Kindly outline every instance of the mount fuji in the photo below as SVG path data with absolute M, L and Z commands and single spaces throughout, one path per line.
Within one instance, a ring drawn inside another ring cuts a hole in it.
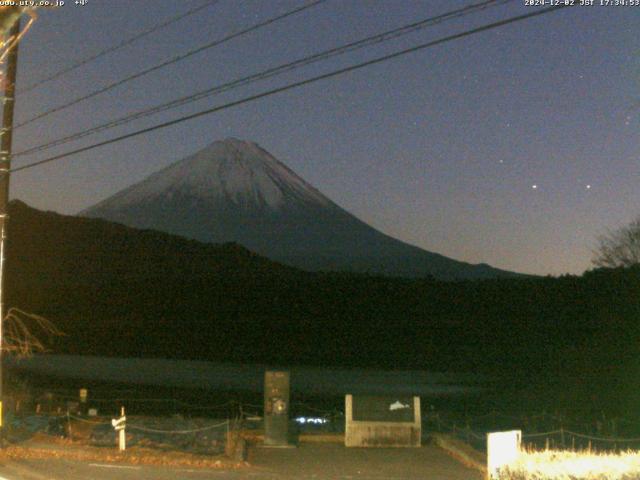
M 236 242 L 259 254 L 282 263 L 312 271 L 347 271 L 408 277 L 430 276 L 446 280 L 511 276 L 517 274 L 493 268 L 485 264 L 473 265 L 420 249 L 386 235 L 363 222 L 337 205 L 258 145 L 232 138 L 215 142 L 202 150 L 157 172 L 82 212 L 80 216 L 101 218 L 138 228 L 158 230 L 209 243 Z

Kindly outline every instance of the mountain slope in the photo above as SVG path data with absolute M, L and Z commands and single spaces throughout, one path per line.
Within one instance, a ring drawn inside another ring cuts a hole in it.
M 500 372 L 513 376 L 518 385 L 528 385 L 533 374 L 548 382 L 555 372 L 580 381 L 600 368 L 605 371 L 598 381 L 611 378 L 615 385 L 634 385 L 631 377 L 622 382 L 609 374 L 616 367 L 630 376 L 638 370 L 634 365 L 638 356 L 640 279 L 639 268 L 592 272 L 581 277 L 502 279 L 479 281 L 445 282 L 336 273 L 307 273 L 275 263 L 233 244 L 211 245 L 156 231 L 142 231 L 98 219 L 81 218 L 34 210 L 19 202 L 10 203 L 7 248 L 6 305 L 45 316 L 67 334 L 48 343 L 55 353 L 194 359 L 246 363 L 294 364 Z M 566 393 L 566 384 L 558 383 Z
M 412 246 L 381 233 L 341 208 L 256 144 L 235 139 L 214 142 L 209 147 L 158 172 L 84 211 L 79 215 L 102 218 L 138 228 L 155 229 L 206 242 L 220 243 L 233 241 L 271 259 L 308 270 L 351 271 L 410 277 L 432 276 L 443 279 L 486 278 L 513 274 L 484 265 L 473 265 L 458 261 Z

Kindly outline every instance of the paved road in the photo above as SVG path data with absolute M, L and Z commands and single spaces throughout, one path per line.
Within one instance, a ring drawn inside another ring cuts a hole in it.
M 466 468 L 446 455 L 442 450 L 432 446 L 415 449 L 348 449 L 339 445 L 304 445 L 295 449 L 277 449 L 255 448 L 250 451 L 249 459 L 251 466 L 237 469 L 201 469 L 133 466 L 94 462 L 83 462 L 58 458 L 9 460 L 0 465 L 0 480 L 172 480 L 176 479 L 195 480 L 213 479 L 230 480 L 250 479 L 263 480 L 416 480 L 432 479 L 437 480 L 478 480 L 482 478 L 480 473 Z
M 249 463 L 279 474 L 278 479 L 294 479 L 385 480 L 477 480 L 483 478 L 480 472 L 467 468 L 447 455 L 442 449 L 429 445 L 418 448 L 347 448 L 338 444 L 303 444 L 297 449 L 281 449 L 253 448 L 249 454 Z
M 145 466 L 129 466 L 104 463 L 91 463 L 60 459 L 24 459 L 22 460 L 13 460 L 0 465 L 0 480 L 131 480 L 135 479 L 154 480 L 171 480 L 182 479 L 189 480 L 222 479 L 237 480 L 243 478 L 254 478 L 250 472 L 236 472 L 217 470 L 153 467 Z

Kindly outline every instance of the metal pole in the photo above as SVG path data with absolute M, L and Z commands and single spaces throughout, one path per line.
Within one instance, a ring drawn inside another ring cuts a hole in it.
M 3 417 L 3 388 L 2 361 L 3 339 L 3 322 L 6 315 L 4 301 L 5 251 L 6 229 L 8 214 L 9 190 L 9 171 L 11 167 L 11 154 L 15 97 L 15 89 L 18 53 L 18 44 L 16 43 L 8 54 L 7 59 L 7 66 L 4 80 L 3 113 L 2 126 L 0 132 L 0 439 L 3 439 L 4 426 Z M 9 31 L 7 37 L 17 36 L 20 31 L 20 21 L 19 17 Z

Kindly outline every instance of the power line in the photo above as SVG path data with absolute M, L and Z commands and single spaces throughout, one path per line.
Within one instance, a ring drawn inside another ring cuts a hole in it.
M 514 0 L 487 0 L 476 4 L 472 5 L 391 30 L 309 56 L 245 77 L 220 85 L 147 109 L 136 112 L 98 126 L 72 134 L 62 138 L 16 153 L 14 157 L 45 150 L 108 129 L 128 123 L 135 120 L 168 110 L 251 83 L 308 65 L 315 62 L 328 59 L 338 55 L 397 38 L 434 24 L 461 17 L 489 7 L 510 2 Z
M 432 25 L 455 19 L 495 6 L 511 2 L 515 0 L 487 0 L 435 16 L 340 46 L 330 49 L 277 66 L 258 73 L 215 86 L 184 97 L 146 109 L 135 112 L 105 123 L 13 154 L 13 158 L 37 152 L 68 143 L 75 140 L 143 118 L 172 109 L 224 92 L 306 66 L 313 63 L 326 60 L 339 55 L 391 40 L 420 30 Z
M 69 102 L 53 108 L 39 114 L 15 126 L 14 129 L 22 127 L 57 112 L 64 110 L 81 102 L 104 93 L 135 79 L 139 78 L 170 65 L 186 59 L 196 54 L 224 43 L 238 37 L 254 31 L 288 17 L 316 6 L 328 0 L 315 0 L 310 3 L 294 9 L 256 24 L 218 40 L 211 42 L 179 55 L 105 86 L 88 94 L 77 98 Z
M 94 61 L 103 56 L 118 50 L 132 44 L 142 38 L 183 19 L 219 2 L 219 0 L 209 0 L 201 5 L 169 19 L 129 38 L 117 44 L 102 50 L 97 53 L 80 60 L 73 64 L 50 75 L 21 90 L 18 94 L 23 94 L 31 91 L 50 81 L 55 80 L 68 73 L 89 63 Z
M 12 168 L 8 173 L 13 173 L 31 168 L 81 153 L 164 128 L 230 108 L 279 93 L 373 65 L 389 60 L 475 34 L 487 31 L 510 24 L 557 11 L 570 5 L 561 5 L 549 7 L 499 21 L 412 47 L 327 73 L 296 82 L 215 107 L 139 130 L 74 150 L 37 161 L 18 167 Z

